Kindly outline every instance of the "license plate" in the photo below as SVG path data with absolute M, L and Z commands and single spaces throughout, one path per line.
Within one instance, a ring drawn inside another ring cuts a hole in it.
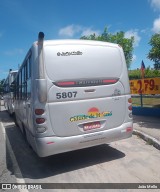
M 84 128 L 83 126 L 84 131 L 86 131 L 94 129 L 100 128 L 101 126 L 100 122 L 90 122 L 92 123 L 88 123 L 84 124 Z

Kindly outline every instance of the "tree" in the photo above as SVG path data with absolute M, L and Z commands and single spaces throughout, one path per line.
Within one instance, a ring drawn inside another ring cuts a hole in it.
M 115 43 L 119 44 L 123 49 L 126 61 L 127 67 L 127 68 L 131 68 L 130 67 L 132 60 L 133 56 L 132 55 L 133 49 L 134 37 L 129 38 L 125 38 L 125 33 L 122 31 L 118 32 L 114 34 L 109 33 L 107 29 L 108 28 L 105 28 L 103 33 L 101 35 L 97 36 L 95 35 L 97 34 L 93 34 L 88 36 L 83 36 L 79 39 L 91 40 L 95 40 L 108 42 Z
M 152 35 L 152 36 L 149 42 L 149 43 L 152 47 L 147 56 L 147 58 L 148 58 L 156 63 L 154 64 L 155 68 L 156 69 L 160 69 L 160 34 L 156 34 Z
M 152 70 L 151 71 L 150 66 L 146 68 L 145 71 L 145 78 L 149 78 L 160 77 L 160 71 L 158 70 Z M 130 70 L 129 73 L 129 78 L 130 80 L 135 79 L 141 79 L 141 74 L 139 69 L 135 70 Z

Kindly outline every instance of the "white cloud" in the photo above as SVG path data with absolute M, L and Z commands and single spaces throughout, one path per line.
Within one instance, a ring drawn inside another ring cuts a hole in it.
M 134 54 L 133 53 L 132 62 L 135 62 L 137 58 L 138 57 Z
M 160 17 L 156 19 L 155 18 L 153 25 L 152 31 L 155 33 L 160 33 Z
M 145 29 L 141 29 L 140 32 L 144 34 L 148 34 L 150 31 L 150 29 L 148 28 L 143 28 Z
M 150 0 L 151 4 L 152 8 L 153 6 L 154 11 L 159 10 L 160 10 L 160 0 Z
M 15 49 L 3 52 L 5 53 L 3 54 L 10 56 L 22 54 L 24 53 L 24 50 L 23 49 L 15 48 Z
M 95 33 L 97 35 L 101 34 L 100 33 L 100 31 L 98 30 L 93 30 L 92 27 L 86 27 L 79 25 L 75 25 L 71 24 L 73 25 L 69 25 L 59 30 L 59 36 L 70 37 L 70 38 L 75 36 L 75 35 L 79 34 L 79 36 L 88 36 Z
M 90 28 L 84 28 L 81 34 L 81 36 L 88 36 L 92 34 L 99 35 L 100 34 L 100 30 L 93 30 Z
M 78 25 L 70 25 L 68 26 L 67 26 L 59 30 L 59 35 L 62 36 L 72 37 L 77 33 L 79 33 L 82 29 L 82 27 Z
M 138 46 L 141 39 L 141 38 L 138 34 L 138 30 L 128 30 L 130 31 L 125 32 L 125 38 L 131 38 L 133 35 L 134 39 L 134 47 L 137 47 Z

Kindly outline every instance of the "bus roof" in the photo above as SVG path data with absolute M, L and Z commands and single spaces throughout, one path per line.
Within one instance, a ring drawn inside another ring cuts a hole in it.
M 74 39 L 66 39 L 64 40 L 44 40 L 43 43 L 44 47 L 46 45 L 57 45 L 72 44 L 87 45 L 92 45 L 96 46 L 96 45 L 100 46 L 104 46 L 117 47 L 117 48 L 122 46 L 119 45 L 114 43 L 106 42 L 98 41 L 94 40 L 90 40 Z M 37 41 L 36 41 L 32 44 L 35 45 L 37 46 Z

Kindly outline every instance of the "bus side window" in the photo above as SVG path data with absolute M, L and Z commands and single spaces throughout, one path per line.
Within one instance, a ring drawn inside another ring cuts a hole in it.
M 29 99 L 31 95 L 31 55 L 27 60 L 27 98 Z
M 22 69 L 19 74 L 19 98 L 21 101 L 22 95 Z
M 4 84 L 4 93 L 9 93 L 9 79 L 8 77 Z
M 24 99 L 28 98 L 27 97 L 27 62 L 25 62 L 24 69 Z
M 22 90 L 22 99 L 26 99 L 24 97 L 24 66 L 22 69 L 22 84 L 21 82 Z
M 15 90 L 16 88 L 15 97 L 17 100 L 18 98 L 18 79 L 19 75 L 17 75 L 15 83 L 15 88 L 16 86 Z

